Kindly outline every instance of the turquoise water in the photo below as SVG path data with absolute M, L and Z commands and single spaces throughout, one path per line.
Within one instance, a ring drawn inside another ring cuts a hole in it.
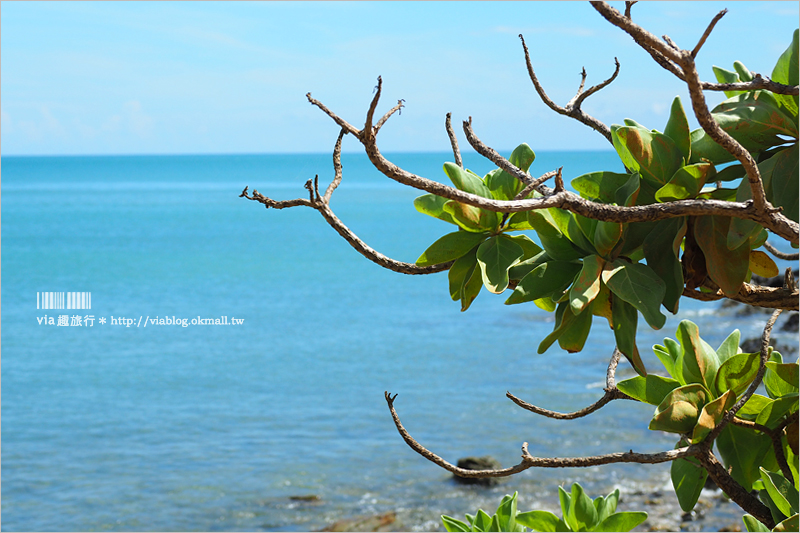
M 460 515 L 516 489 L 523 492 L 522 508 L 557 506 L 556 484 L 579 481 L 594 492 L 664 486 L 667 466 L 627 466 L 526 472 L 488 492 L 454 485 L 447 473 L 413 453 L 397 434 L 382 396 L 385 390 L 399 394 L 395 405 L 408 430 L 433 451 L 454 462 L 465 455 L 493 455 L 505 465 L 516 464 L 523 440 L 535 456 L 563 456 L 604 453 L 632 448 L 644 452 L 672 448 L 673 438 L 645 429 L 653 408 L 620 401 L 580 422 L 543 420 L 519 409 L 504 397 L 506 390 L 539 405 L 566 411 L 581 408 L 599 398 L 613 341 L 613 332 L 597 323 L 583 353 L 568 355 L 553 348 L 543 356 L 535 354 L 538 343 L 552 328 L 552 316 L 531 305 L 504 307 L 500 298 L 483 293 L 466 314 L 448 297 L 446 275 L 407 276 L 387 271 L 357 255 L 312 209 L 300 207 L 277 212 L 238 197 L 245 184 L 279 200 L 307 195 L 302 183 L 317 173 L 325 186 L 332 177 L 331 155 L 8 157 L 2 159 L 2 530 L 312 530 L 344 517 L 398 509 L 410 530 L 436 528 L 439 513 Z M 428 245 L 450 229 L 448 225 L 415 212 L 412 202 L 417 194 L 380 176 L 362 155 L 344 155 L 345 178 L 331 205 L 344 222 L 370 245 L 393 258 L 413 262 Z M 76 312 L 37 309 L 37 291 L 91 291 L 93 326 L 40 326 L 38 318 Z M 567 180 L 593 169 L 619 170 L 614 153 L 540 153 L 531 172 L 539 174 L 563 165 Z M 446 154 L 405 154 L 392 157 L 400 166 L 443 182 Z M 686 315 L 716 327 L 705 337 L 716 346 L 737 321 L 688 302 Z M 147 318 L 198 317 L 244 318 L 242 325 L 140 326 Z M 673 333 L 679 319 L 672 317 L 662 331 L 641 330 L 640 346 L 646 347 Z M 467 157 L 467 164 L 482 174 L 493 167 L 482 159 Z M 314 504 L 291 501 L 290 496 L 318 495 Z M 134 320 L 130 327 L 110 323 L 121 318 Z

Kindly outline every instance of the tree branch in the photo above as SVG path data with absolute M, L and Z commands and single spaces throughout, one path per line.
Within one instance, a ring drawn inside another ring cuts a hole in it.
M 765 287 L 744 283 L 739 292 L 733 296 L 726 296 L 722 291 L 715 287 L 708 287 L 716 290 L 716 292 L 702 292 L 684 288 L 683 296 L 702 301 L 715 301 L 727 298 L 748 305 L 773 309 L 798 310 L 798 291 L 783 287 Z
M 771 529 L 775 526 L 770 510 L 755 496 L 746 491 L 740 484 L 736 482 L 711 451 L 709 446 L 704 446 L 701 452 L 695 455 L 701 465 L 708 473 L 711 478 L 723 492 L 735 502 L 744 510 L 756 518 Z
M 615 373 L 620 359 L 621 353 L 618 349 L 615 349 L 607 369 L 605 394 L 595 403 L 580 410 L 569 413 L 560 413 L 535 406 L 518 398 L 509 392 L 505 395 L 519 406 L 525 409 L 535 413 L 549 418 L 567 420 L 581 418 L 590 414 L 598 410 L 612 401 L 618 399 L 622 399 L 635 400 L 617 389 L 615 382 Z
M 449 138 L 454 156 L 454 161 L 456 165 L 463 169 L 463 163 L 458 145 L 457 139 L 451 123 L 451 113 L 448 112 L 446 115 L 445 127 Z
M 771 331 L 778 317 L 781 313 L 783 309 L 776 309 L 766 324 L 762 333 L 761 342 L 760 361 L 759 368 L 754 379 L 746 391 L 739 399 L 722 417 L 720 421 L 704 440 L 709 443 L 714 441 L 725 427 L 732 421 L 736 414 L 752 396 L 760 385 L 766 370 L 766 362 L 768 361 L 771 351 L 769 343 Z
M 540 83 L 533 69 L 528 48 L 521 33 L 519 37 L 522 43 L 528 72 L 535 89 L 542 101 L 555 112 L 562 115 L 568 116 L 590 127 L 602 135 L 613 145 L 610 129 L 602 122 L 581 110 L 581 104 L 587 97 L 611 83 L 618 76 L 620 65 L 615 57 L 616 70 L 609 79 L 589 89 L 586 93 L 582 93 L 583 85 L 585 81 L 585 70 L 582 71 L 582 79 L 578 94 L 564 107 L 559 106 L 552 101 L 546 93 Z
M 797 261 L 800 257 L 800 253 L 785 253 L 778 250 L 768 242 L 764 242 L 763 246 L 771 253 L 777 258 L 787 260 L 792 260 Z
M 457 467 L 427 449 L 416 441 L 403 426 L 393 405 L 397 395 L 392 396 L 389 392 L 385 392 L 385 397 L 395 425 L 404 441 L 416 452 L 430 461 L 447 470 L 462 477 L 484 478 L 489 477 L 506 477 L 534 467 L 548 468 L 587 467 L 607 464 L 620 463 L 656 464 L 671 461 L 700 453 L 701 449 L 698 445 L 694 445 L 658 453 L 648 454 L 637 453 L 632 451 L 593 456 L 566 458 L 541 458 L 530 455 L 528 451 L 528 444 L 524 443 L 522 447 L 522 461 L 516 465 L 508 468 L 495 470 L 470 470 Z

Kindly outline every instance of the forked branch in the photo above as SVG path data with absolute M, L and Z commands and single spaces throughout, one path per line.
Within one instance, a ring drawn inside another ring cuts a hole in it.
M 586 71 L 582 68 L 582 78 L 578 92 L 566 106 L 562 107 L 553 102 L 543 89 L 533 69 L 529 51 L 522 34 L 518 35 L 522 43 L 529 76 L 540 99 L 551 109 L 559 114 L 568 116 L 590 127 L 605 137 L 609 143 L 613 144 L 610 129 L 603 123 L 582 110 L 581 105 L 585 99 L 611 83 L 618 76 L 620 67 L 619 61 L 615 57 L 615 70 L 611 77 L 599 84 L 592 87 L 583 93 L 583 88 L 586 78 Z

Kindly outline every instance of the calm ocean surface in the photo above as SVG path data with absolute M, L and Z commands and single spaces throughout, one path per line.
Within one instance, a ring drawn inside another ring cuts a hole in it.
M 313 155 L 72 157 L 2 157 L 2 530 L 314 530 L 342 518 L 395 510 L 408 529 L 437 529 L 439 514 L 462 515 L 482 506 L 493 511 L 502 494 L 521 491 L 520 509 L 557 508 L 556 484 L 579 481 L 592 493 L 660 488 L 668 484 L 668 466 L 612 466 L 584 469 L 526 471 L 496 488 L 480 490 L 453 485 L 448 473 L 416 455 L 397 434 L 382 395 L 386 389 L 399 395 L 395 404 L 407 429 L 428 448 L 453 462 L 464 456 L 492 454 L 505 465 L 516 464 L 524 440 L 536 456 L 571 456 L 628 450 L 651 452 L 672 448 L 675 439 L 646 429 L 653 407 L 620 401 L 579 422 L 545 420 L 519 409 L 503 396 L 507 390 L 533 403 L 563 411 L 578 409 L 600 398 L 614 334 L 598 322 L 583 353 L 568 355 L 554 347 L 544 355 L 535 354 L 539 342 L 552 328 L 552 316 L 531 305 L 503 306 L 503 298 L 483 293 L 465 314 L 448 296 L 446 275 L 407 276 L 387 271 L 361 257 L 309 207 L 275 211 L 238 197 L 245 184 L 279 200 L 307 196 L 302 184 L 318 173 L 323 187 L 333 178 L 331 156 Z M 452 227 L 416 212 L 411 202 L 417 194 L 380 176 L 362 155 L 343 156 L 345 178 L 331 204 L 342 220 L 371 246 L 396 259 L 413 262 L 428 245 Z M 591 170 L 620 170 L 615 153 L 540 153 L 531 172 L 540 174 L 563 165 L 567 180 Z M 737 325 L 737 318 L 685 300 L 683 314 L 699 322 L 705 338 L 715 346 L 736 326 L 748 337 L 759 333 L 761 324 Z M 37 310 L 37 292 L 91 291 L 91 310 Z M 439 181 L 447 181 L 441 167 L 450 154 L 406 154 L 390 157 L 400 166 Z M 137 326 L 140 318 L 198 318 L 245 319 L 242 325 Z M 647 366 L 658 366 L 648 346 L 674 334 L 679 318 L 671 317 L 662 331 L 641 330 L 640 343 Z M 93 327 L 40 325 L 38 318 L 93 315 Z M 467 157 L 467 164 L 482 175 L 493 167 L 482 159 Z M 291 500 L 290 496 L 319 496 L 314 504 Z M 130 327 L 111 323 L 113 319 L 134 319 Z

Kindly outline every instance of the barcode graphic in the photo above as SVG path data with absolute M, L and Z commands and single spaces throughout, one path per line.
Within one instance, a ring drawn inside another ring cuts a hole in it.
M 91 292 L 37 292 L 37 309 L 91 309 Z

